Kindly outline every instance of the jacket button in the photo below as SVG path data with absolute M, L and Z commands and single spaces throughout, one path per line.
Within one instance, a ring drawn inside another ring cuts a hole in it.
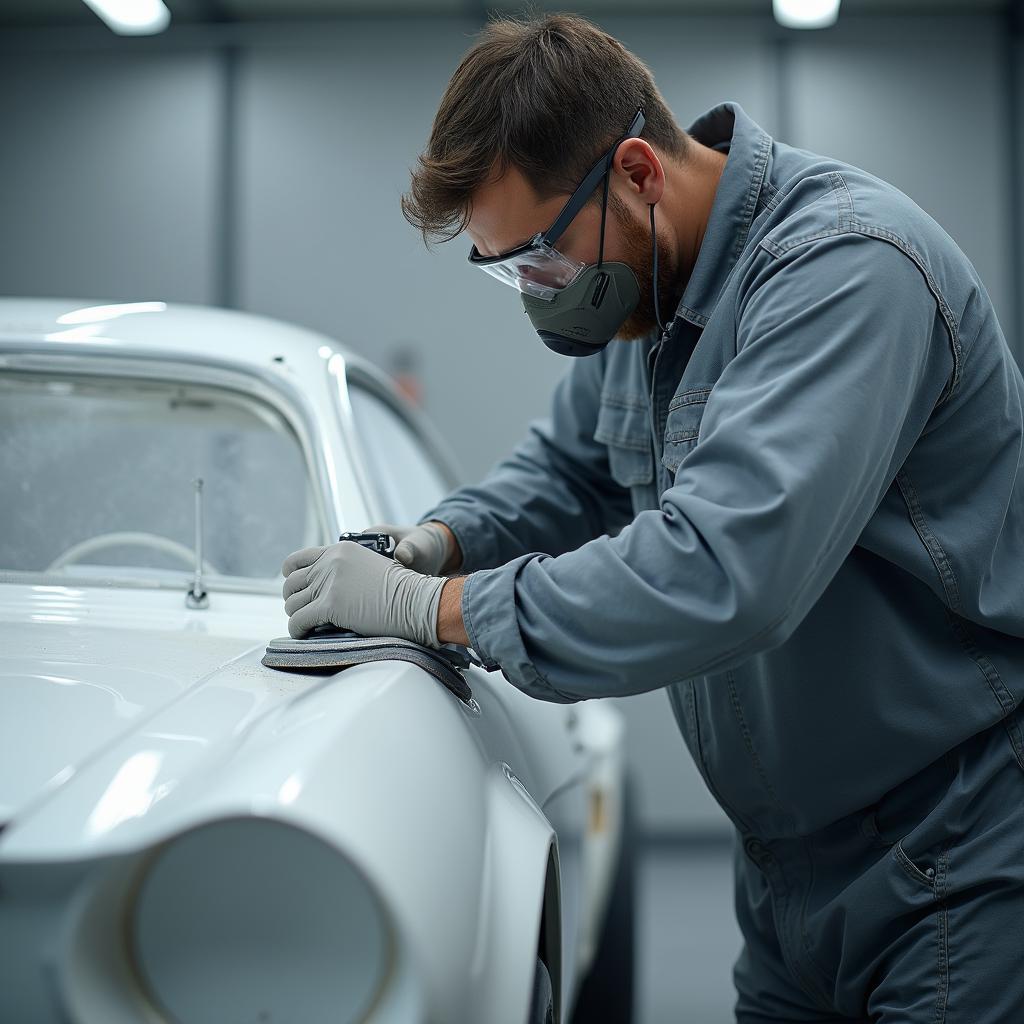
M 749 838 L 745 840 L 745 847 L 746 851 L 753 859 L 763 855 L 765 849 L 763 844 L 758 840 L 754 838 Z
M 924 873 L 929 879 L 933 879 L 935 875 L 935 870 L 932 866 L 925 869 Z

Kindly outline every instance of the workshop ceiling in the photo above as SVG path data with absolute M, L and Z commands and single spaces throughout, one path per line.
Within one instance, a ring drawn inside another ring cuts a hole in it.
M 521 11 L 525 0 L 166 0 L 174 22 L 195 24 L 271 20 L 326 19 L 353 16 L 408 14 L 480 16 L 487 11 Z M 559 2 L 538 2 L 534 0 L 533 8 L 569 10 L 597 16 L 603 14 L 753 14 L 770 11 L 770 0 L 563 0 Z M 81 0 L 0 0 L 0 26 L 63 26 L 95 23 L 97 19 Z M 843 0 L 843 13 L 898 13 L 902 14 L 977 13 L 1007 9 L 1008 0 Z

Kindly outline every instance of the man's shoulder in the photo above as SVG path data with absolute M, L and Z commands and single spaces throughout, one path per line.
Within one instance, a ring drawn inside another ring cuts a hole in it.
M 928 267 L 940 253 L 966 262 L 966 258 L 943 228 L 908 195 L 891 183 L 857 166 L 809 152 L 781 146 L 772 177 L 773 200 L 757 244 L 774 256 L 781 257 L 797 248 L 840 235 L 856 235 L 888 243 L 900 249 L 923 268 Z

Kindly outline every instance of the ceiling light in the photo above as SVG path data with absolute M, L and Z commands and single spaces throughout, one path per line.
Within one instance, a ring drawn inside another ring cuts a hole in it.
M 170 12 L 162 0 L 83 0 L 87 5 L 102 19 L 113 32 L 123 35 L 140 35 L 153 34 L 163 31 L 170 23 Z
M 804 29 L 825 28 L 835 24 L 839 12 L 840 0 L 773 0 L 773 12 L 776 20 L 782 27 Z

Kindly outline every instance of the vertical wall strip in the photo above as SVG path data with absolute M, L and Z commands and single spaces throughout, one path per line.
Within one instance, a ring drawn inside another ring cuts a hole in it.
M 216 304 L 229 308 L 237 308 L 239 303 L 238 275 L 238 194 L 240 185 L 238 143 L 238 84 L 240 53 L 238 45 L 230 41 L 220 48 L 220 104 L 215 175 L 216 186 L 215 269 L 216 280 L 214 299 Z
M 772 61 L 774 80 L 775 102 L 775 123 L 773 135 L 777 140 L 790 145 L 799 146 L 803 142 L 793 137 L 794 126 L 794 117 L 792 85 L 792 41 L 789 33 L 781 29 L 775 29 L 772 39 Z
M 1007 197 L 1010 228 L 1010 256 L 1012 321 L 1007 332 L 1010 346 L 1020 364 L 1024 365 L 1024 237 L 1024 198 L 1021 193 L 1024 162 L 1024 135 L 1022 94 L 1024 90 L 1024 73 L 1020 67 L 1024 56 L 1024 0 L 1012 0 L 1007 7 L 1007 22 L 1003 47 L 1003 80 L 1006 96 L 1008 180 L 1009 192 Z

